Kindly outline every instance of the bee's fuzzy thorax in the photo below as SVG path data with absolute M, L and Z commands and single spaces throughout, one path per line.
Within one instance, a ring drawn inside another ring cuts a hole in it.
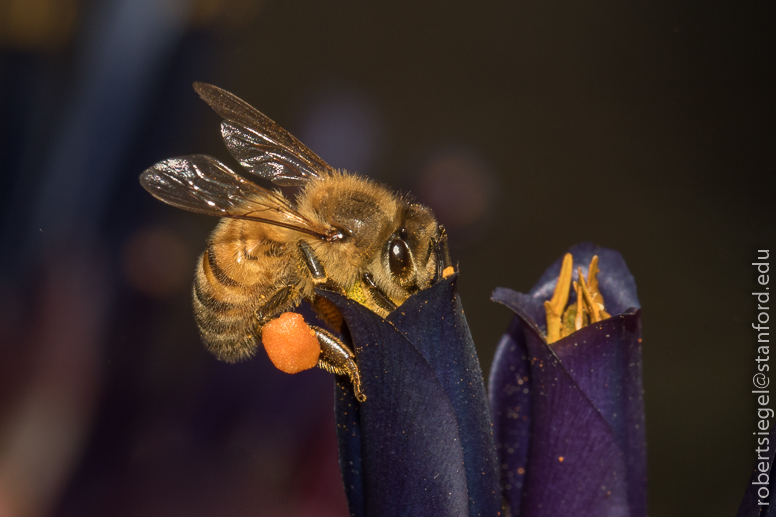
M 321 179 L 310 181 L 297 197 L 297 206 L 300 213 L 321 224 L 345 231 L 346 237 L 342 242 L 331 244 L 312 239 L 309 243 L 327 269 L 327 274 L 335 281 L 347 289 L 357 282 L 359 275 L 373 258 L 380 255 L 380 249 L 397 224 L 401 203 L 400 199 L 387 188 L 367 178 L 343 171 L 338 171 Z

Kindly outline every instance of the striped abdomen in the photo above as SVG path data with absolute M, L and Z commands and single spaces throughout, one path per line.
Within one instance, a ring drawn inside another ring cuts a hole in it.
M 289 278 L 296 272 L 296 259 L 290 255 L 288 246 L 270 238 L 275 237 L 273 229 L 259 223 L 225 219 L 220 222 L 211 236 L 208 247 L 199 260 L 196 270 L 193 291 L 193 299 L 195 319 L 206 348 L 220 359 L 229 362 L 235 362 L 252 356 L 257 346 L 255 337 L 259 330 L 255 314 L 261 306 L 278 288 L 287 284 Z

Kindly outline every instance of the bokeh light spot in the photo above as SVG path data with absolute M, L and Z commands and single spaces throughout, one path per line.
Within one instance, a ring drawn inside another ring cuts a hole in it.
M 194 268 L 194 264 L 191 259 L 192 254 L 183 240 L 168 228 L 157 226 L 140 228 L 126 243 L 123 253 L 123 268 L 126 279 L 131 286 L 144 294 L 157 298 L 165 298 L 172 295 L 185 287 L 192 281 Z

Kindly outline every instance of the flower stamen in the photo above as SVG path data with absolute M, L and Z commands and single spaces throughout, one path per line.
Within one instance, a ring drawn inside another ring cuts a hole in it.
M 561 338 L 561 319 L 569 297 L 573 267 L 573 256 L 568 252 L 564 257 L 556 287 L 554 291 L 552 299 L 544 302 L 547 318 L 547 337 L 549 344 Z
M 576 303 L 576 307 L 573 331 L 569 331 L 569 327 L 562 329 L 562 338 L 574 331 L 579 330 L 586 325 L 585 319 L 586 312 L 586 308 L 583 304 L 582 285 L 578 282 L 573 284 L 577 299 Z
M 603 297 L 599 289 L 598 276 L 598 256 L 593 256 L 589 266 L 587 280 L 583 276 L 581 268 L 578 268 L 578 281 L 572 283 L 573 257 L 568 252 L 564 257 L 556 287 L 551 300 L 544 302 L 547 324 L 547 342 L 552 343 L 592 323 L 598 322 L 611 317 L 605 310 Z M 566 308 L 571 286 L 576 294 L 576 303 L 572 304 Z
M 580 292 L 581 292 L 581 297 L 584 301 L 585 309 L 589 316 L 591 324 L 600 321 L 601 321 L 600 311 L 598 305 L 594 303 L 590 292 L 589 291 L 582 273 L 581 268 L 578 268 L 579 279 L 578 284 L 579 288 L 578 293 L 578 301 Z

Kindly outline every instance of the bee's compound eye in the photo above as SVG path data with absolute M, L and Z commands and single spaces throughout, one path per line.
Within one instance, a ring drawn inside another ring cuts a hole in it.
M 400 278 L 405 277 L 410 270 L 411 266 L 411 261 L 409 249 L 405 241 L 397 238 L 390 243 L 389 254 L 389 265 L 392 274 Z

